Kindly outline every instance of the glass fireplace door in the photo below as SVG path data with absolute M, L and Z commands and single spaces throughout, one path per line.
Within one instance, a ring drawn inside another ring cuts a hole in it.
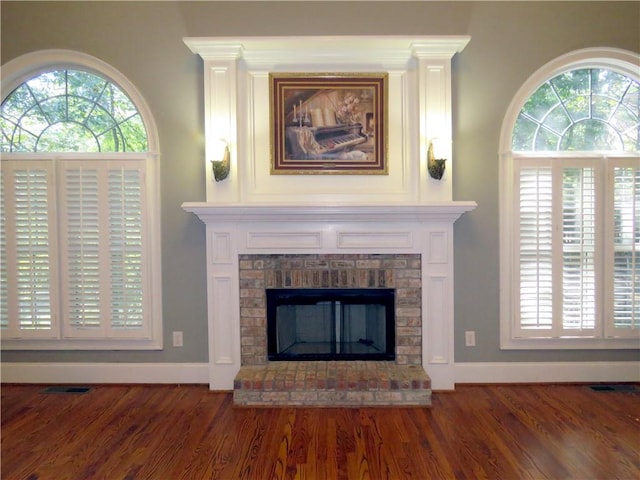
M 391 360 L 395 359 L 395 306 L 393 289 L 269 289 L 267 293 L 267 323 L 268 355 L 270 360 L 364 360 L 368 359 Z

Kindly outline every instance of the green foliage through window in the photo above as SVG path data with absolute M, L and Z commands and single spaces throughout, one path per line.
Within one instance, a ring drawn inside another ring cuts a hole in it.
M 623 75 L 606 69 L 588 68 L 565 72 L 545 82 L 530 97 L 520 112 L 513 131 L 512 147 L 514 151 L 640 151 L 640 83 Z
M 45 72 L 23 83 L 7 96 L 1 105 L 0 124 L 0 151 L 7 152 L 143 152 L 148 150 L 147 134 L 140 114 L 130 99 L 118 86 L 98 75 L 84 71 L 64 69 Z

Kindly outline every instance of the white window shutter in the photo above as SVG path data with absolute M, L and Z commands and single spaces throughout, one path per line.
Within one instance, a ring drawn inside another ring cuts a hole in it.
M 1 287 L 0 292 L 2 305 L 0 309 L 2 333 L 3 338 L 57 338 L 56 311 L 56 266 L 55 262 L 56 240 L 56 227 L 53 214 L 54 197 L 53 164 L 47 161 L 26 161 L 20 162 L 2 161 L 2 223 L 1 240 L 2 248 Z M 7 225 L 13 226 L 8 230 Z
M 518 228 L 518 275 L 520 288 L 516 299 L 519 315 L 516 330 L 516 336 L 535 336 L 540 334 L 540 330 L 549 331 L 553 326 L 552 269 L 553 259 L 552 242 L 553 238 L 552 183 L 552 167 L 524 167 L 520 169 L 518 178 L 519 206 L 517 222 Z
M 640 330 L 640 265 L 638 257 L 640 242 L 640 166 L 638 159 L 593 157 L 547 159 L 519 158 L 516 171 L 516 190 L 520 202 L 514 216 L 517 227 L 517 268 L 520 288 L 514 300 L 518 308 L 513 330 L 515 338 L 571 337 L 610 338 L 636 338 Z M 604 172 L 609 172 L 606 181 Z
M 85 335 L 74 334 L 66 331 L 64 336 L 99 336 L 89 331 L 99 331 L 101 327 L 101 317 L 103 313 L 100 302 L 101 294 L 108 294 L 100 280 L 101 269 L 100 254 L 100 220 L 99 173 L 96 167 L 86 167 L 78 165 L 65 168 L 61 173 L 63 177 L 62 204 L 63 229 L 62 234 L 63 282 L 65 294 L 63 306 L 65 325 L 74 330 L 79 329 L 84 331 Z
M 596 267 L 599 261 L 597 230 L 596 175 L 596 168 L 566 167 L 562 169 L 562 275 L 561 279 L 562 291 L 562 335 L 594 335 L 599 305 L 596 289 Z
M 143 247 L 145 227 L 144 204 L 145 193 L 144 186 L 143 171 L 138 164 L 135 168 L 110 168 L 108 172 L 108 191 L 109 261 L 111 300 L 110 309 L 112 318 L 110 327 L 114 334 L 118 331 L 125 332 L 129 330 L 146 330 L 147 323 L 144 317 L 145 309 L 143 303 L 146 297 L 145 292 L 144 272 L 146 264 L 145 251 Z
M 65 338 L 149 338 L 149 327 L 143 303 L 145 296 L 146 260 L 143 247 L 145 227 L 144 216 L 144 161 L 110 161 L 103 159 L 94 161 L 83 160 L 81 165 L 74 160 L 63 162 L 62 173 L 64 179 L 61 191 L 62 244 L 63 302 L 64 334 Z
M 640 247 L 640 169 L 637 159 L 629 160 L 619 159 L 610 161 L 610 187 L 613 191 L 608 211 L 610 238 L 612 239 L 609 245 L 609 267 L 606 273 L 610 289 L 607 293 L 608 311 L 605 328 L 608 337 L 630 337 L 637 336 L 640 329 L 640 259 L 637 252 Z

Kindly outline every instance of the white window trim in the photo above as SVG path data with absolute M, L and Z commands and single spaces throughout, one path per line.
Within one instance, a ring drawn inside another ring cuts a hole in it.
M 103 61 L 84 53 L 67 50 L 45 50 L 29 53 L 11 60 L 2 66 L 1 99 L 5 98 L 24 81 L 52 68 L 78 68 L 95 72 L 104 76 L 117 85 L 127 94 L 138 110 L 147 131 L 148 151 L 144 153 L 146 157 L 147 217 L 147 231 L 149 260 L 153 273 L 147 278 L 150 297 L 148 317 L 151 323 L 149 339 L 72 339 L 2 339 L 1 349 L 6 350 L 158 350 L 163 348 L 162 285 L 160 187 L 159 143 L 156 125 L 147 103 L 135 86 L 119 71 Z M 28 153 L 30 159 L 40 155 L 44 158 L 61 157 L 70 157 L 74 155 Z M 8 160 L 24 158 L 24 154 L 4 153 L 3 158 Z M 63 331 L 59 327 L 60 337 Z
M 509 105 L 502 125 L 499 146 L 499 217 L 500 231 L 499 235 L 500 251 L 500 349 L 529 350 L 564 349 L 570 350 L 587 349 L 640 349 L 640 341 L 636 338 L 587 338 L 583 337 L 567 338 L 514 338 L 515 324 L 513 286 L 517 284 L 515 263 L 516 249 L 513 236 L 515 215 L 513 198 L 515 194 L 513 181 L 515 156 L 511 149 L 514 125 L 524 104 L 542 83 L 564 71 L 583 68 L 598 67 L 606 68 L 632 78 L 637 78 L 640 67 L 640 55 L 625 50 L 610 48 L 588 48 L 568 53 L 553 60 L 534 73 L 520 88 Z M 606 334 L 606 325 L 603 329 Z

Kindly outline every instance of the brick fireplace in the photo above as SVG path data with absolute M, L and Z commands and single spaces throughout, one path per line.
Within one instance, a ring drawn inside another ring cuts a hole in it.
M 453 158 L 452 137 L 451 58 L 467 46 L 469 36 L 305 36 L 301 37 L 185 38 L 186 45 L 203 59 L 206 202 L 184 202 L 183 209 L 198 216 L 206 224 L 206 244 L 210 389 L 219 390 L 262 388 L 254 396 L 270 394 L 273 402 L 310 400 L 321 403 L 398 400 L 424 400 L 427 388 L 453 389 L 453 225 L 457 218 L 476 207 L 475 201 L 452 201 Z M 388 76 L 387 101 L 380 113 L 388 126 L 381 149 L 388 162 L 388 170 L 382 174 L 357 175 L 279 174 L 271 169 L 273 116 L 268 74 L 275 72 L 382 72 Z M 363 286 L 374 288 L 383 284 L 396 290 L 396 359 L 384 362 L 267 362 L 264 292 L 268 285 L 297 285 L 316 288 Z M 214 150 L 222 139 L 230 149 L 230 174 L 224 181 L 214 181 L 210 161 L 218 159 Z M 439 181 L 430 177 L 427 167 L 427 151 L 433 139 L 440 145 L 438 155 L 446 160 L 445 175 Z M 325 392 L 319 393 L 300 390 L 306 383 Z M 369 384 L 373 392 L 359 389 Z M 289 390 L 295 386 L 295 400 Z
M 346 289 L 391 288 L 395 290 L 395 317 L 396 363 L 403 365 L 422 365 L 421 274 L 421 259 L 419 254 L 313 254 L 307 255 L 283 254 L 251 255 L 243 254 L 239 256 L 241 365 L 263 365 L 267 363 L 266 316 L 266 289 L 278 288 L 301 289 L 322 289 L 339 288 Z
M 430 406 L 431 383 L 422 366 L 422 282 L 421 254 L 347 254 L 240 254 L 238 258 L 239 270 L 241 368 L 234 382 L 234 400 L 237 405 L 257 405 L 358 406 L 401 405 Z M 268 289 L 296 291 L 314 290 L 314 294 L 324 291 L 350 291 L 366 292 L 372 289 L 391 289 L 394 293 L 394 347 L 395 357 L 393 361 L 302 361 L 270 362 L 267 355 L 267 334 L 266 293 Z

